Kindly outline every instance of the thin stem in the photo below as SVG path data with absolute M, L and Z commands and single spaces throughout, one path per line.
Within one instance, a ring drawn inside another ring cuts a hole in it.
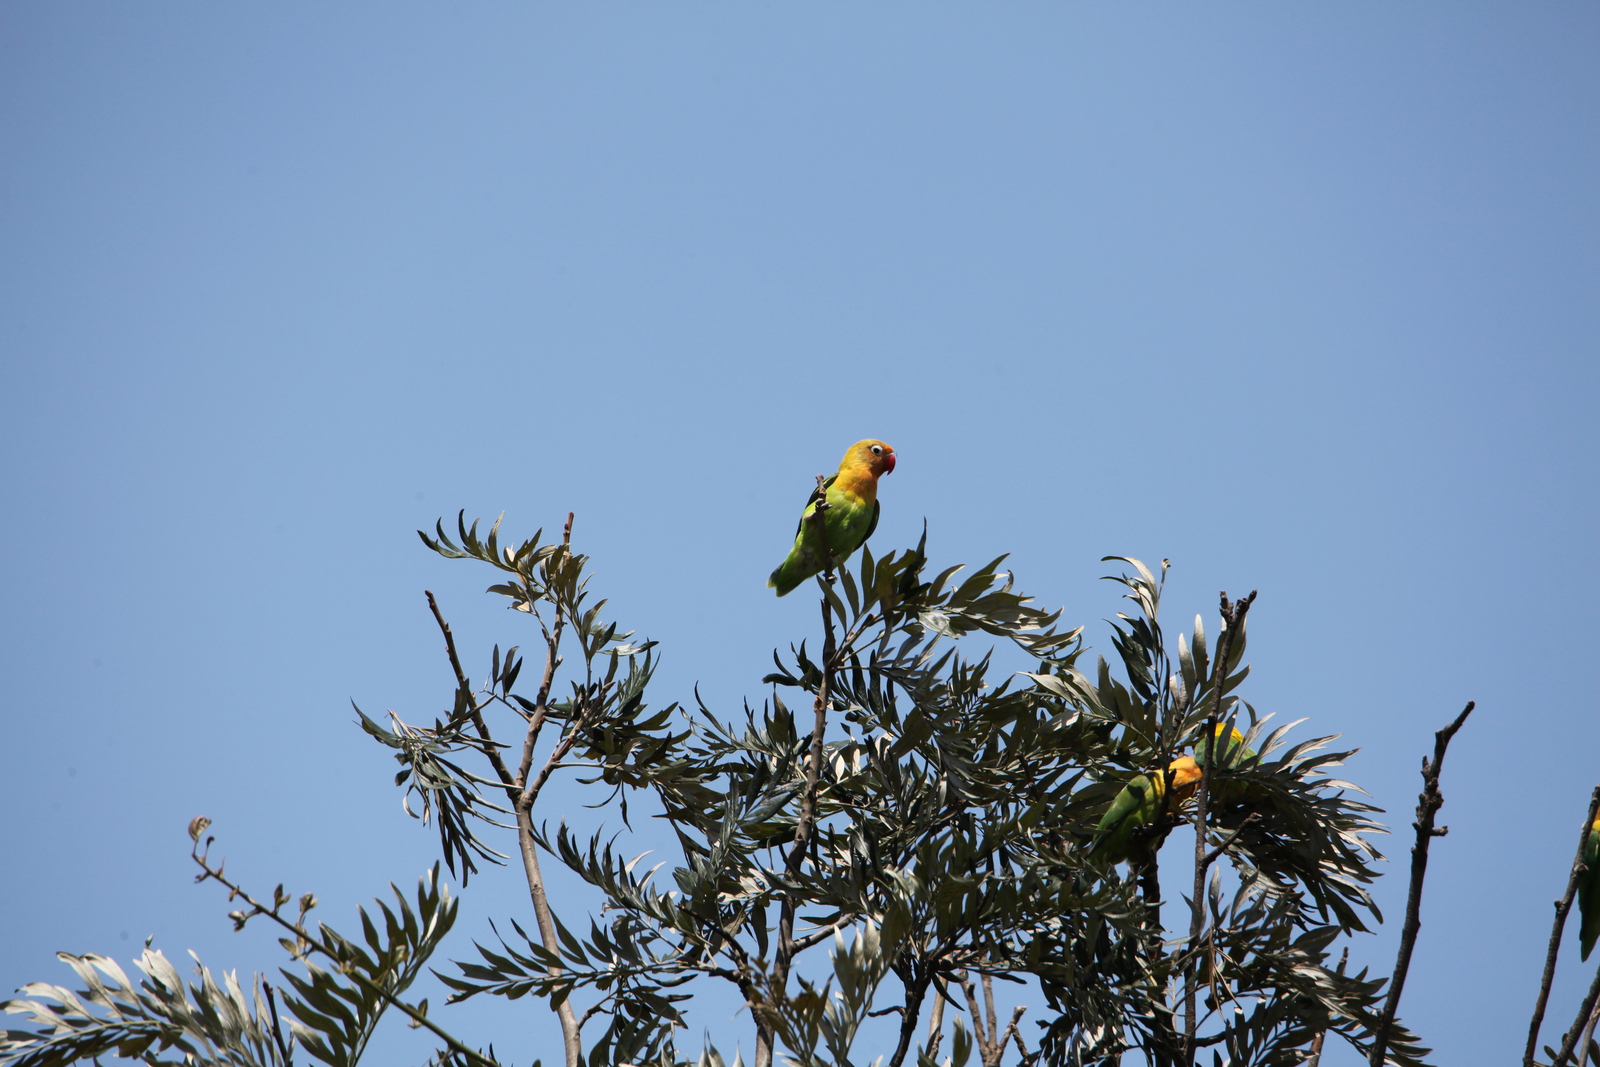
M 1001 1036 L 997 1050 L 995 1062 L 998 1065 L 1003 1055 L 1008 1040 L 1013 1040 L 1021 1053 L 1025 1056 L 1026 1051 L 1020 1031 L 1019 1024 L 1026 1011 L 1026 1006 L 1017 1006 L 1014 1010 L 1013 1015 L 1005 1031 Z
M 556 671 L 560 665 L 559 648 L 565 621 L 565 613 L 557 603 L 556 621 L 546 637 L 547 647 L 547 658 L 540 686 L 537 692 L 533 717 L 529 722 L 519 769 L 515 780 L 519 787 L 526 783 L 530 771 L 539 734 L 548 715 L 548 700 Z M 570 550 L 570 535 L 574 513 L 569 513 L 563 534 L 563 547 Z
M 1597 1006 L 1596 1010 L 1591 1013 L 1578 1047 L 1581 1051 L 1578 1067 L 1593 1067 L 1595 1061 L 1590 1057 L 1590 1050 L 1593 1046 L 1593 1034 L 1600 1019 L 1600 1006 Z
M 467 1046 L 429 1020 L 425 1014 L 344 965 L 345 961 L 337 952 L 296 923 L 290 922 L 252 897 L 239 885 L 227 879 L 220 866 L 214 869 L 210 867 L 205 856 L 198 851 L 198 841 L 190 856 L 205 873 L 196 880 L 211 878 L 230 890 L 230 899 L 236 897 L 245 901 L 252 908 L 252 913 L 262 915 L 297 936 L 297 943 L 321 954 L 338 964 L 339 973 L 364 989 L 379 996 L 386 1002 L 408 1016 L 416 1024 L 427 1029 L 446 1043 L 448 1047 L 482 1067 L 499 1067 L 496 1063 Z M 272 1011 L 276 1018 L 275 1004 Z
M 814 831 L 828 709 L 831 698 L 831 679 L 836 657 L 834 621 L 829 597 L 825 594 L 821 600 L 824 640 L 820 680 L 814 702 L 815 717 L 794 841 L 786 859 L 786 871 L 791 878 L 798 876 Z M 785 892 L 780 907 L 778 941 L 771 978 L 771 991 L 778 996 L 784 995 L 793 958 L 800 948 L 793 935 L 797 902 L 792 892 Z M 818 500 L 808 521 L 815 524 L 825 563 L 823 578 L 830 586 L 834 580 L 833 559 L 827 536 L 826 514 L 829 509 L 823 476 L 817 476 Z M 774 1029 L 762 1012 L 755 1012 L 757 1023 L 755 1067 L 770 1067 L 772 1062 Z
M 937 1060 L 937 1055 L 943 1036 L 942 1027 L 945 997 L 935 988 L 934 1006 L 930 1014 L 929 1034 L 926 1054 L 931 1059 Z
M 931 980 L 931 967 L 916 967 L 916 961 L 912 960 L 909 965 L 910 975 L 901 975 L 906 994 L 897 1045 L 888 1062 L 888 1067 L 900 1067 L 906 1056 L 920 1016 L 921 1007 Z
M 1578 1040 L 1586 1022 L 1596 1010 L 1597 1006 L 1600 1002 L 1600 969 L 1596 974 L 1573 1026 L 1565 1035 L 1560 1051 L 1552 1062 L 1551 1067 L 1562 1067 L 1572 1058 Z
M 1306 1067 L 1319 1067 L 1327 1031 L 1323 1030 L 1318 1032 L 1312 1043 L 1309 1057 L 1306 1062 Z
M 963 973 L 959 983 L 966 999 L 969 1013 L 972 1019 L 974 1035 L 980 1055 L 980 1062 L 988 1067 L 989 1036 L 986 1031 L 984 1018 L 975 994 L 974 987 L 969 977 Z
M 425 595 L 432 614 L 445 640 L 448 657 L 457 681 L 459 691 L 465 693 L 472 706 L 470 717 L 479 736 L 485 743 L 484 752 L 500 780 L 508 797 L 514 805 L 518 798 L 513 778 L 499 751 L 482 717 L 481 710 L 473 695 L 473 690 L 460 662 L 451 628 L 444 618 L 433 593 L 425 589 Z
M 1194 823 L 1196 836 L 1191 921 L 1188 949 L 1190 961 L 1185 968 L 1184 1017 L 1184 1062 L 1193 1067 L 1197 1027 L 1196 1000 L 1197 967 L 1194 958 L 1204 924 L 1204 899 L 1206 874 L 1210 863 L 1220 851 L 1207 855 L 1207 809 L 1216 753 L 1216 737 L 1229 670 L 1229 661 L 1235 637 L 1243 627 L 1247 613 L 1257 594 L 1253 591 L 1235 604 L 1230 602 L 1225 592 L 1220 595 L 1220 611 L 1224 624 L 1218 642 L 1217 655 L 1213 665 L 1212 700 L 1200 741 L 1195 745 L 1197 753 L 1204 745 L 1205 757 L 1201 766 L 1201 777 L 1195 797 Z
M 1258 820 L 1259 814 L 1252 812 L 1243 819 L 1238 827 L 1204 857 L 1203 865 L 1208 866 L 1221 856 L 1232 843 L 1247 829 L 1250 824 Z
M 1453 722 L 1437 732 L 1432 763 L 1424 758 L 1421 772 L 1425 782 L 1416 811 L 1416 841 L 1412 850 L 1411 878 L 1408 893 L 1406 914 L 1396 965 L 1369 1059 L 1370 1067 L 1382 1067 L 1392 1026 L 1403 989 L 1420 924 L 1420 905 L 1431 839 L 1448 833 L 1448 827 L 1434 829 L 1435 817 L 1444 800 L 1437 786 L 1448 744 L 1476 705 L 1470 700 Z
M 1563 897 L 1555 903 L 1555 916 L 1539 993 L 1532 1018 L 1523 1061 L 1524 1067 L 1533 1067 L 1539 1033 L 1546 1009 L 1565 923 L 1574 900 L 1578 883 L 1586 868 L 1583 858 L 1589 833 L 1600 808 L 1600 784 L 1592 792 L 1591 800 L 1580 831 L 1577 848 Z
M 1152 847 L 1148 852 L 1148 859 L 1138 868 L 1137 877 L 1144 905 L 1145 952 L 1153 971 L 1164 955 L 1158 851 Z M 1171 1062 L 1176 1039 L 1172 1026 L 1170 1013 L 1152 1008 L 1151 1028 L 1153 1033 L 1151 1056 L 1156 1067 L 1167 1067 Z
M 271 1016 L 273 1029 L 272 1035 L 285 1067 L 292 1067 L 292 1057 L 290 1049 L 282 1035 L 282 1027 L 277 1006 L 275 993 L 270 982 L 262 981 Z
M 988 1031 L 991 1042 L 997 1039 L 998 1026 L 992 980 L 992 976 L 986 973 L 981 976 L 981 982 L 984 998 Z
M 559 955 L 559 941 L 539 862 L 531 815 L 532 806 L 554 767 L 572 746 L 574 738 L 570 731 L 558 743 L 538 775 L 530 782 L 529 777 L 538 739 L 549 712 L 549 698 L 556 671 L 561 662 L 559 650 L 567 613 L 557 601 L 555 622 L 546 637 L 547 657 L 532 716 L 527 725 L 523 751 L 518 771 L 512 783 L 520 852 L 543 947 L 553 955 Z M 566 1067 L 582 1067 L 581 1024 L 569 999 L 564 999 L 555 1009 L 562 1029 Z M 563 533 L 563 548 L 569 552 L 573 513 L 569 512 Z M 563 973 L 562 967 L 552 963 L 547 972 L 552 975 Z
M 793 939 L 796 953 L 814 946 L 831 937 L 837 931 L 855 921 L 858 916 L 850 915 L 828 926 L 817 929 L 810 933 Z

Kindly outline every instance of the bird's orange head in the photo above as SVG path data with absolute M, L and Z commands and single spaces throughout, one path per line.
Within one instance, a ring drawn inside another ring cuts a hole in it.
M 864 439 L 851 446 L 840 463 L 840 471 L 853 470 L 868 472 L 875 479 L 894 470 L 896 461 L 895 451 L 884 442 L 874 439 Z

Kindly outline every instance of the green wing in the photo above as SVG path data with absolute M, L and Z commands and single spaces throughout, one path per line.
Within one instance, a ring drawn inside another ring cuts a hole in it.
M 862 539 L 863 544 L 871 537 L 877 526 L 879 521 L 881 506 L 880 501 L 874 500 L 872 516 L 870 523 Z
M 822 500 L 826 489 L 833 485 L 837 477 L 836 473 L 824 479 L 821 488 L 813 490 L 807 500 L 806 504 L 796 528 L 796 537 L 799 537 L 812 506 Z M 876 523 L 876 511 L 874 517 L 874 527 Z

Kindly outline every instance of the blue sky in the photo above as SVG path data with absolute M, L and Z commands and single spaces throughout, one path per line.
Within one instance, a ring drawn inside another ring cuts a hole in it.
M 1022 584 L 1109 648 L 1102 620 L 1118 608 L 1100 556 L 1171 557 L 1170 620 L 1213 609 L 1217 590 L 1255 589 L 1248 700 L 1362 749 L 1347 771 L 1405 829 L 1432 733 L 1472 698 L 1480 708 L 1452 750 L 1421 938 L 1403 1013 L 1451 1064 L 1506 1062 L 1520 1052 L 1549 924 L 1596 768 L 1597 404 L 1600 9 L 1591 4 L 169 5 L 10 4 L 0 9 L 0 472 L 4 496 L 0 694 L 3 734 L 0 986 L 66 978 L 55 949 L 132 956 L 147 933 L 174 958 L 193 946 L 212 967 L 275 967 L 270 937 L 229 932 L 222 898 L 190 883 L 183 825 L 204 812 L 241 878 L 320 894 L 329 922 L 432 862 L 432 837 L 401 814 L 386 755 L 353 728 L 349 701 L 423 720 L 448 701 L 449 681 L 421 590 L 433 588 L 484 671 L 488 644 L 530 640 L 480 593 L 484 576 L 426 553 L 412 531 L 463 508 L 524 534 L 577 511 L 576 534 L 619 621 L 663 642 L 656 701 L 704 697 L 723 711 L 757 695 L 771 648 L 809 633 L 811 608 L 763 589 L 813 477 L 863 435 L 889 440 L 901 459 L 884 488 L 880 548 L 908 543 L 927 517 L 935 560 L 981 562 L 1009 550 Z M 520 1062 L 560 1047 L 547 1015 L 493 1005 L 451 1011 Z M 1387 971 L 1403 906 L 1406 839 L 1397 834 L 1379 898 L 1392 922 L 1355 953 Z M 458 950 L 522 900 L 510 874 L 470 887 Z M 1551 1030 L 1564 1028 L 1590 976 L 1571 954 L 1558 979 Z M 746 1029 L 705 1008 L 712 1035 Z

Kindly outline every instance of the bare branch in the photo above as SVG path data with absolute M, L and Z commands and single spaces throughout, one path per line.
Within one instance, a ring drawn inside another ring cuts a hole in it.
M 482 717 L 481 708 L 472 696 L 473 690 L 460 662 L 450 626 L 444 618 L 433 593 L 425 589 L 425 594 L 431 611 L 445 639 L 447 654 L 456 678 L 459 690 L 468 695 L 468 699 L 473 701 L 471 719 L 479 736 L 485 743 L 483 750 L 500 780 L 509 800 L 515 805 L 518 795 L 512 776 L 499 751 Z
M 1240 836 L 1249 825 L 1257 821 L 1259 817 L 1258 813 L 1252 812 L 1246 816 L 1238 827 L 1204 857 L 1203 866 L 1208 867 L 1225 852 L 1228 847 Z
M 1434 829 L 1435 816 L 1444 801 L 1437 785 L 1448 745 L 1476 705 L 1470 700 L 1454 721 L 1436 733 L 1434 756 L 1431 763 L 1424 757 L 1421 771 L 1425 784 L 1417 806 L 1416 841 L 1412 850 L 1411 878 L 1408 893 L 1406 914 L 1396 965 L 1369 1059 L 1370 1067 L 1382 1067 L 1393 1022 L 1399 1003 L 1420 924 L 1420 904 L 1431 839 L 1448 833 L 1448 828 Z
M 1560 1050 L 1552 1063 L 1551 1067 L 1564 1067 L 1572 1057 L 1576 1049 L 1578 1040 L 1587 1022 L 1595 1012 L 1600 1000 L 1600 969 L 1596 974 L 1576 1019 L 1570 1030 L 1566 1033 Z
M 1555 915 L 1538 997 L 1532 1018 L 1523 1063 L 1524 1067 L 1533 1067 L 1539 1035 L 1547 1005 L 1565 923 L 1574 900 L 1578 883 L 1586 868 L 1583 858 L 1589 833 L 1600 808 L 1600 784 L 1592 792 L 1590 803 L 1580 830 L 1577 849 L 1563 897 L 1555 903 Z

